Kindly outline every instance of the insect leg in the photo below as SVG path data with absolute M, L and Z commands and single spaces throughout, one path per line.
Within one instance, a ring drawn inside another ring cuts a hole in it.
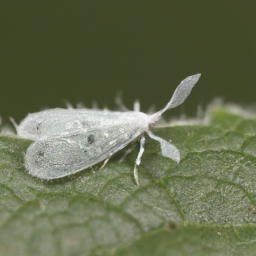
M 129 153 L 131 153 L 136 146 L 136 143 L 133 143 L 131 147 L 126 151 L 124 155 L 120 158 L 119 163 L 121 163 L 126 157 Z
M 110 155 L 104 162 L 102 166 L 101 165 L 100 169 L 104 168 L 106 164 L 107 164 L 112 155 Z
M 145 138 L 143 135 L 140 140 L 140 150 L 137 157 L 134 168 L 134 178 L 136 182 L 137 185 L 140 186 L 139 183 L 138 171 L 137 166 L 140 165 L 141 161 L 141 157 L 142 157 L 144 150 Z

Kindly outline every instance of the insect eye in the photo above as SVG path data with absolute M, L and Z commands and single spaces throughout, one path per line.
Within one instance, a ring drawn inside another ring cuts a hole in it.
M 95 140 L 94 135 L 92 134 L 90 134 L 87 139 L 89 144 L 92 144 Z

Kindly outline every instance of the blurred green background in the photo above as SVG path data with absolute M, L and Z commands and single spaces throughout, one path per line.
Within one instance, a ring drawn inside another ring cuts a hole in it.
M 9 115 L 20 121 L 29 112 L 39 111 L 43 107 L 64 107 L 64 100 L 68 100 L 74 105 L 80 101 L 90 108 L 93 99 L 97 101 L 101 108 L 105 106 L 115 108 L 114 99 L 118 90 L 122 90 L 124 103 L 131 109 L 135 99 L 139 99 L 145 112 L 153 103 L 160 109 L 164 106 L 181 80 L 190 75 L 201 72 L 202 76 L 192 93 L 185 103 L 173 111 L 169 111 L 167 115 L 178 115 L 185 113 L 190 116 L 195 116 L 199 104 L 204 106 L 216 96 L 222 96 L 225 100 L 247 105 L 256 103 L 255 60 L 256 35 L 255 31 L 256 19 L 256 1 L 154 1 L 138 0 L 136 1 L 0 1 L 0 83 L 1 87 L 0 98 L 0 114 L 5 120 Z

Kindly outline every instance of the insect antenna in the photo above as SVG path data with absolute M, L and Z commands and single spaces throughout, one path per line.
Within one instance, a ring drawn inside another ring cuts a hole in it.
M 180 153 L 178 149 L 174 145 L 155 135 L 150 131 L 148 129 L 147 133 L 151 138 L 159 142 L 161 147 L 162 154 L 165 158 L 166 157 L 170 158 L 177 162 L 181 161 L 180 160 Z
M 199 79 L 201 75 L 202 74 L 197 74 L 188 77 L 181 82 L 176 89 L 171 99 L 165 107 L 161 110 L 152 115 L 149 116 L 149 125 L 154 126 L 154 125 L 160 118 L 163 113 L 169 109 L 174 108 L 178 106 L 183 103 L 190 93 L 192 89 Z

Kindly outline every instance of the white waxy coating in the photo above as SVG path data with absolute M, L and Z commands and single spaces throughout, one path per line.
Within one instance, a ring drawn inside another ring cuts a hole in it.
M 108 130 L 112 128 L 116 130 L 117 133 L 123 129 L 128 129 L 130 133 L 130 129 L 143 131 L 148 129 L 148 117 L 145 113 L 132 111 L 126 112 L 116 112 L 105 110 L 104 111 L 83 109 L 60 109 L 51 109 L 28 115 L 17 128 L 17 132 L 20 137 L 28 138 L 34 140 L 38 140 L 45 139 L 52 136 L 70 135 L 79 131 L 90 132 L 88 131 L 99 132 L 108 136 Z
M 175 91 L 173 96 L 164 109 L 152 115 L 147 115 L 139 111 L 139 104 L 135 103 L 136 111 L 120 112 L 92 110 L 84 109 L 51 109 L 28 115 L 16 128 L 19 136 L 35 140 L 30 146 L 27 151 L 25 159 L 25 165 L 30 174 L 43 179 L 55 179 L 70 175 L 100 162 L 108 158 L 116 152 L 123 148 L 140 136 L 142 136 L 141 141 L 141 149 L 136 161 L 134 172 L 136 183 L 139 184 L 137 169 L 144 150 L 144 140 L 143 133 L 147 132 L 150 137 L 160 142 L 162 152 L 163 156 L 168 157 L 178 162 L 180 161 L 180 155 L 178 149 L 170 143 L 156 136 L 149 130 L 151 126 L 155 125 L 162 113 L 169 109 L 177 106 L 183 103 L 200 77 L 200 73 L 189 77 L 182 81 Z
M 30 173 L 35 176 L 46 179 L 51 179 L 63 177 L 89 167 L 107 158 L 124 147 L 143 133 L 148 127 L 148 118 L 146 114 L 139 112 L 129 112 L 125 113 L 113 112 L 106 113 L 101 111 L 96 111 L 84 110 L 83 114 L 87 116 L 86 120 L 87 122 L 84 127 L 80 127 L 84 117 L 83 115 L 77 115 L 75 110 L 51 110 L 51 115 L 49 115 L 49 119 L 41 124 L 41 128 L 44 132 L 43 134 L 36 130 L 38 134 L 33 134 L 34 139 L 37 135 L 38 140 L 29 147 L 26 154 L 26 166 Z M 62 126 L 57 125 L 61 119 Z M 72 111 L 74 116 L 69 115 Z M 53 113 L 55 118 L 51 119 Z M 64 119 L 67 123 L 62 123 Z M 45 137 L 46 134 L 51 137 Z

